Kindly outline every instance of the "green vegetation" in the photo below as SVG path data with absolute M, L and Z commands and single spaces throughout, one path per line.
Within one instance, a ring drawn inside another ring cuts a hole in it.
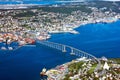
M 77 73 L 77 72 L 81 67 L 82 69 L 82 66 L 84 62 L 77 62 L 79 63 L 74 63 L 68 66 L 69 67 L 69 71 L 73 73 L 73 74 L 76 73 Z
M 90 3 L 89 6 L 91 6 L 99 8 L 103 8 L 103 6 L 107 8 L 107 9 L 103 11 L 110 11 L 111 10 L 115 12 L 120 13 L 120 11 L 118 7 L 120 6 L 120 3 L 119 2 L 115 3 L 111 2 L 99 1 L 93 2 L 96 3 L 91 5 Z
M 78 63 L 73 63 L 68 66 L 69 74 L 65 75 L 65 76 L 64 80 L 70 80 L 69 77 L 74 75 L 77 74 L 78 74 L 79 69 L 83 67 L 81 66 L 85 63 L 83 62 L 76 62 Z
M 91 68 L 88 72 L 88 74 L 92 74 L 97 66 L 97 64 L 93 64 Z
M 64 80 L 71 80 L 69 79 L 70 75 L 69 74 L 65 75 L 65 76 Z
M 27 10 L 29 11 L 19 13 L 13 16 L 14 17 L 31 17 L 37 15 L 31 11 Z
M 0 25 L 0 29 L 1 28 L 4 26 Z
M 40 10 L 47 12 L 61 13 L 70 14 L 71 14 L 71 12 L 79 10 L 83 12 L 89 13 L 92 12 L 91 9 L 87 8 L 85 5 L 81 5 L 78 7 L 41 7 Z
M 112 58 L 108 60 L 111 60 L 117 63 L 118 64 L 120 64 L 120 58 Z

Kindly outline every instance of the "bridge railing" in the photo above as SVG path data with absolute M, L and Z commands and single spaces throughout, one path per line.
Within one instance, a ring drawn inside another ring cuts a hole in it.
M 98 64 L 95 70 L 101 69 L 100 68 L 101 62 L 94 56 L 88 53 L 83 51 L 70 46 L 62 44 L 52 42 L 46 41 L 37 41 L 41 44 L 52 48 L 59 50 L 63 52 L 67 52 L 67 50 L 65 49 L 70 48 L 71 52 L 70 53 L 71 55 L 75 55 L 79 57 L 85 57 L 89 59 L 95 60 Z

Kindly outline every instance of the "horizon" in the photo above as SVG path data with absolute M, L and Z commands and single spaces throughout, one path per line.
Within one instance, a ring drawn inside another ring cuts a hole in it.
M 17 5 L 22 4 L 26 4 L 30 5 L 28 4 L 37 5 L 46 5 L 53 4 L 66 3 L 79 2 L 86 2 L 99 1 L 106 1 L 115 2 L 113 1 L 117 2 L 120 1 L 120 0 L 16 0 L 18 1 L 14 0 L 3 0 L 5 1 L 1 0 L 0 1 L 0 5 L 14 5 L 18 4 Z

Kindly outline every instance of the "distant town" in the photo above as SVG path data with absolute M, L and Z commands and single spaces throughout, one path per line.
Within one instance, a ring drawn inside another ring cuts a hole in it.
M 83 25 L 91 23 L 100 23 L 98 22 L 106 23 L 110 23 L 115 21 L 119 19 L 120 18 L 120 14 L 117 10 L 118 9 L 119 11 L 120 7 L 119 4 L 111 2 L 106 3 L 108 4 L 106 7 L 104 2 L 101 2 L 101 5 L 97 5 L 97 1 L 95 4 L 95 2 L 93 3 L 73 3 L 66 5 L 60 4 L 62 5 L 54 5 L 42 6 L 34 7 L 30 9 L 5 9 L 1 10 L 0 15 L 0 32 L 3 33 L 9 33 L 16 34 L 24 38 L 28 38 L 27 37 L 31 38 L 36 39 L 36 38 L 40 40 L 45 40 L 50 38 L 50 33 L 56 33 L 68 32 L 70 33 L 77 34 L 80 33 L 74 30 L 74 29 Z M 1 42 L 3 37 L 1 36 L 1 38 L 0 36 Z M 112 8 L 117 8 L 116 10 L 116 11 Z M 101 6 L 104 5 L 104 7 Z M 90 5 L 93 4 L 95 5 Z
M 0 10 L 0 42 L 2 43 L 10 44 L 13 42 L 18 42 L 18 47 L 28 44 L 34 44 L 36 40 L 45 41 L 50 38 L 51 38 L 51 34 L 56 33 L 70 33 L 75 35 L 76 34 L 80 34 L 80 32 L 76 31 L 75 28 L 77 28 L 83 25 L 95 23 L 111 23 L 116 21 L 120 19 L 120 3 L 110 2 L 102 2 L 99 4 L 96 2 L 86 3 L 88 2 L 83 2 L 81 3 L 70 3 L 66 5 L 64 4 L 60 4 L 41 6 L 36 6 L 36 5 L 32 7 L 27 5 L 27 7 L 22 5 L 17 5 L 6 7 L 4 4 L 3 9 Z M 40 76 L 43 75 L 41 76 L 47 75 L 47 80 L 120 80 L 120 59 L 108 59 L 105 57 L 98 59 L 102 65 L 98 66 L 101 68 L 96 71 L 97 65 L 99 63 L 97 63 L 91 59 L 87 59 L 86 57 L 82 57 L 81 58 L 77 58 L 77 59 L 72 61 L 56 67 L 52 69 L 48 70 L 45 68 L 40 72 Z M 7 48 L 3 46 L 1 48 L 0 46 L 0 50 L 7 50 L 7 49 L 11 50 L 15 49 L 11 46 Z

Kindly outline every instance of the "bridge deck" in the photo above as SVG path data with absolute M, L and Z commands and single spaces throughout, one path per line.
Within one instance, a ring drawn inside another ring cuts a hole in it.
M 90 59 L 96 61 L 98 64 L 96 68 L 97 71 L 99 69 L 101 64 L 99 60 L 94 56 L 88 53 L 83 51 L 70 46 L 62 44 L 52 42 L 46 41 L 37 41 L 41 44 L 52 48 L 59 50 L 63 52 L 67 52 L 67 48 L 69 48 L 71 50 L 70 54 L 73 55 L 75 55 L 79 57 L 87 57 L 85 58 Z

